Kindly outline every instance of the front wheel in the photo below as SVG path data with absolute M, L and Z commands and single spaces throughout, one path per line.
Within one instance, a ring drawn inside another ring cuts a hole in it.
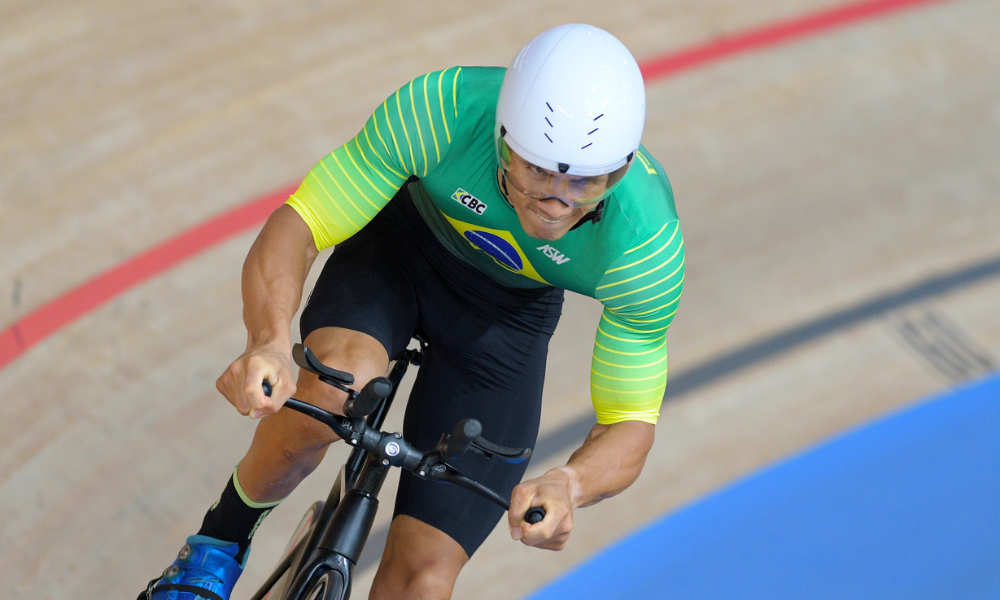
M 263 596 L 262 600 L 273 600 L 282 599 L 296 572 L 302 558 L 303 550 L 300 546 L 304 539 L 311 535 L 316 520 L 322 511 L 324 505 L 324 501 L 317 501 L 307 510 L 282 553 L 279 565 L 293 552 L 298 552 L 298 556 L 292 557 L 293 561 L 273 584 L 268 587 L 269 591 Z
M 345 600 L 346 598 L 343 581 L 341 574 L 335 571 L 326 571 L 312 582 L 308 587 L 304 595 L 302 596 L 303 600 Z

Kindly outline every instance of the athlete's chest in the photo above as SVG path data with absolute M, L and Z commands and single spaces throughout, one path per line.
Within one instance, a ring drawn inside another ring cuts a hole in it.
M 473 251 L 484 254 L 505 269 L 532 279 L 588 295 L 592 294 L 599 279 L 606 273 L 609 253 L 605 252 L 601 225 L 588 222 L 555 241 L 543 241 L 528 236 L 521 227 L 517 214 L 502 195 L 497 180 L 496 161 L 486 147 L 486 159 L 457 161 L 446 165 L 421 180 L 424 188 L 450 227 Z M 472 155 L 483 156 L 482 150 Z

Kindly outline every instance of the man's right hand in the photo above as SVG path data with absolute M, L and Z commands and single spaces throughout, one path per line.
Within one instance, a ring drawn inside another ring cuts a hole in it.
M 296 391 L 296 385 L 291 369 L 289 357 L 290 352 L 281 352 L 269 347 L 265 346 L 247 350 L 228 367 L 217 380 L 216 387 L 239 412 L 254 419 L 277 412 L 281 407 Z M 272 393 L 270 397 L 264 395 L 262 385 L 264 379 L 271 383 Z

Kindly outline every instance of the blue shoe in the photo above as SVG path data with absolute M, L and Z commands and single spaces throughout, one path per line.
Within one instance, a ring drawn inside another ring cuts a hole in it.
M 145 593 L 139 596 L 140 600 L 229 600 L 231 592 L 237 580 L 242 573 L 244 565 L 237 562 L 234 558 L 239 549 L 238 544 L 221 541 L 211 537 L 195 535 L 189 537 L 186 544 L 180 551 L 177 558 L 163 573 L 161 578 L 151 581 Z

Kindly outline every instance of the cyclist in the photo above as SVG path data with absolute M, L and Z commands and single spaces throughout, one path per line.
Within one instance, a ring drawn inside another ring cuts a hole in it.
M 152 599 L 227 598 L 245 563 L 252 536 L 260 522 L 320 461 L 334 437 L 328 427 L 280 405 L 292 395 L 338 413 L 347 397 L 303 370 L 294 378 L 290 367 L 291 325 L 309 269 L 320 250 L 335 246 L 300 318 L 301 337 L 324 363 L 355 374 L 358 387 L 386 371 L 390 360 L 418 333 L 430 342 L 404 416 L 404 433 L 418 447 L 431 448 L 446 428 L 466 417 L 482 421 L 484 437 L 515 448 L 535 445 L 548 343 L 560 315 L 564 289 L 599 299 L 605 307 L 596 331 L 590 388 L 598 422 L 566 465 L 519 484 L 526 465 L 491 464 L 477 455 L 461 457 L 456 467 L 513 499 L 508 516 L 511 537 L 531 546 L 559 550 L 569 538 L 575 509 L 619 493 L 636 481 L 651 445 L 668 369 L 665 333 L 677 308 L 683 281 L 684 249 L 670 186 L 661 166 L 639 145 L 646 111 L 640 70 L 628 50 L 608 32 L 586 25 L 564 25 L 542 33 L 522 49 L 508 68 L 458 67 L 420 76 L 396 91 L 375 111 L 357 136 L 319 161 L 288 201 L 271 215 L 249 253 L 243 271 L 244 320 L 249 334 L 246 350 L 219 378 L 216 386 L 240 413 L 261 419 L 250 448 L 200 527 L 152 590 Z M 461 568 L 503 515 L 501 509 L 463 489 L 422 481 L 404 471 L 384 553 L 370 598 L 448 598 Z M 536 525 L 522 521 L 528 507 L 541 505 L 548 515 Z M 265 378 L 274 385 L 270 399 L 260 392 Z

